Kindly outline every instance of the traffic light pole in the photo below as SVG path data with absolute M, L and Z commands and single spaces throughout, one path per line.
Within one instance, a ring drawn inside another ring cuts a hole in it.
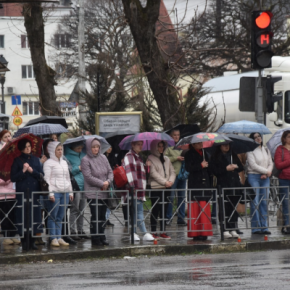
M 261 69 L 259 69 L 259 74 L 257 87 L 256 94 L 256 105 L 257 103 L 256 110 L 256 119 L 258 123 L 260 123 L 264 124 L 264 120 L 263 99 L 263 95 L 262 78 Z

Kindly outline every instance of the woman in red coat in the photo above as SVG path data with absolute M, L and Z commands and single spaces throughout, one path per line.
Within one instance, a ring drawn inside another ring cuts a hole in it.
M 283 132 L 281 139 L 282 144 L 276 150 L 274 160 L 276 168 L 281 171 L 279 175 L 279 186 L 284 186 L 284 188 L 280 188 L 280 199 L 282 200 L 283 222 L 284 226 L 286 226 L 282 228 L 282 234 L 290 234 L 289 221 L 289 205 L 288 207 L 289 200 L 290 178 L 290 130 L 288 130 Z

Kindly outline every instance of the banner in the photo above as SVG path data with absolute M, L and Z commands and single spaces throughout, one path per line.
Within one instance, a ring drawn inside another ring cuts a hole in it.
M 142 112 L 110 112 L 106 113 L 96 113 L 96 132 L 97 134 L 121 131 L 126 131 L 139 132 L 141 128 L 142 116 Z

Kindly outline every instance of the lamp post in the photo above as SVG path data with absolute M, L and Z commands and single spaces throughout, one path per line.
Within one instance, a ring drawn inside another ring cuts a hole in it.
M 1 113 L 5 114 L 5 108 L 4 91 L 4 85 L 6 78 L 5 80 L 5 75 L 6 71 L 10 71 L 9 70 L 7 67 L 8 63 L 6 59 L 5 59 L 3 55 L 0 55 L 0 65 L 1 63 L 0 70 L 0 79 L 2 95 L 2 99 L 1 106 L 2 108 Z

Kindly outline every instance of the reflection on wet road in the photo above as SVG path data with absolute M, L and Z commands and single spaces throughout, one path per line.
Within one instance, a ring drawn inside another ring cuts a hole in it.
M 0 289 L 7 290 L 43 290 L 82 289 L 86 290 L 95 289 L 116 289 L 120 290 L 131 289 L 168 289 L 212 289 L 216 288 L 223 289 L 290 289 L 290 255 L 289 251 L 273 251 L 271 252 L 263 252 L 205 255 L 158 257 L 141 257 L 127 260 L 123 259 L 111 259 L 67 262 L 58 262 L 50 264 L 38 262 L 33 264 L 1 265 L 0 272 Z

